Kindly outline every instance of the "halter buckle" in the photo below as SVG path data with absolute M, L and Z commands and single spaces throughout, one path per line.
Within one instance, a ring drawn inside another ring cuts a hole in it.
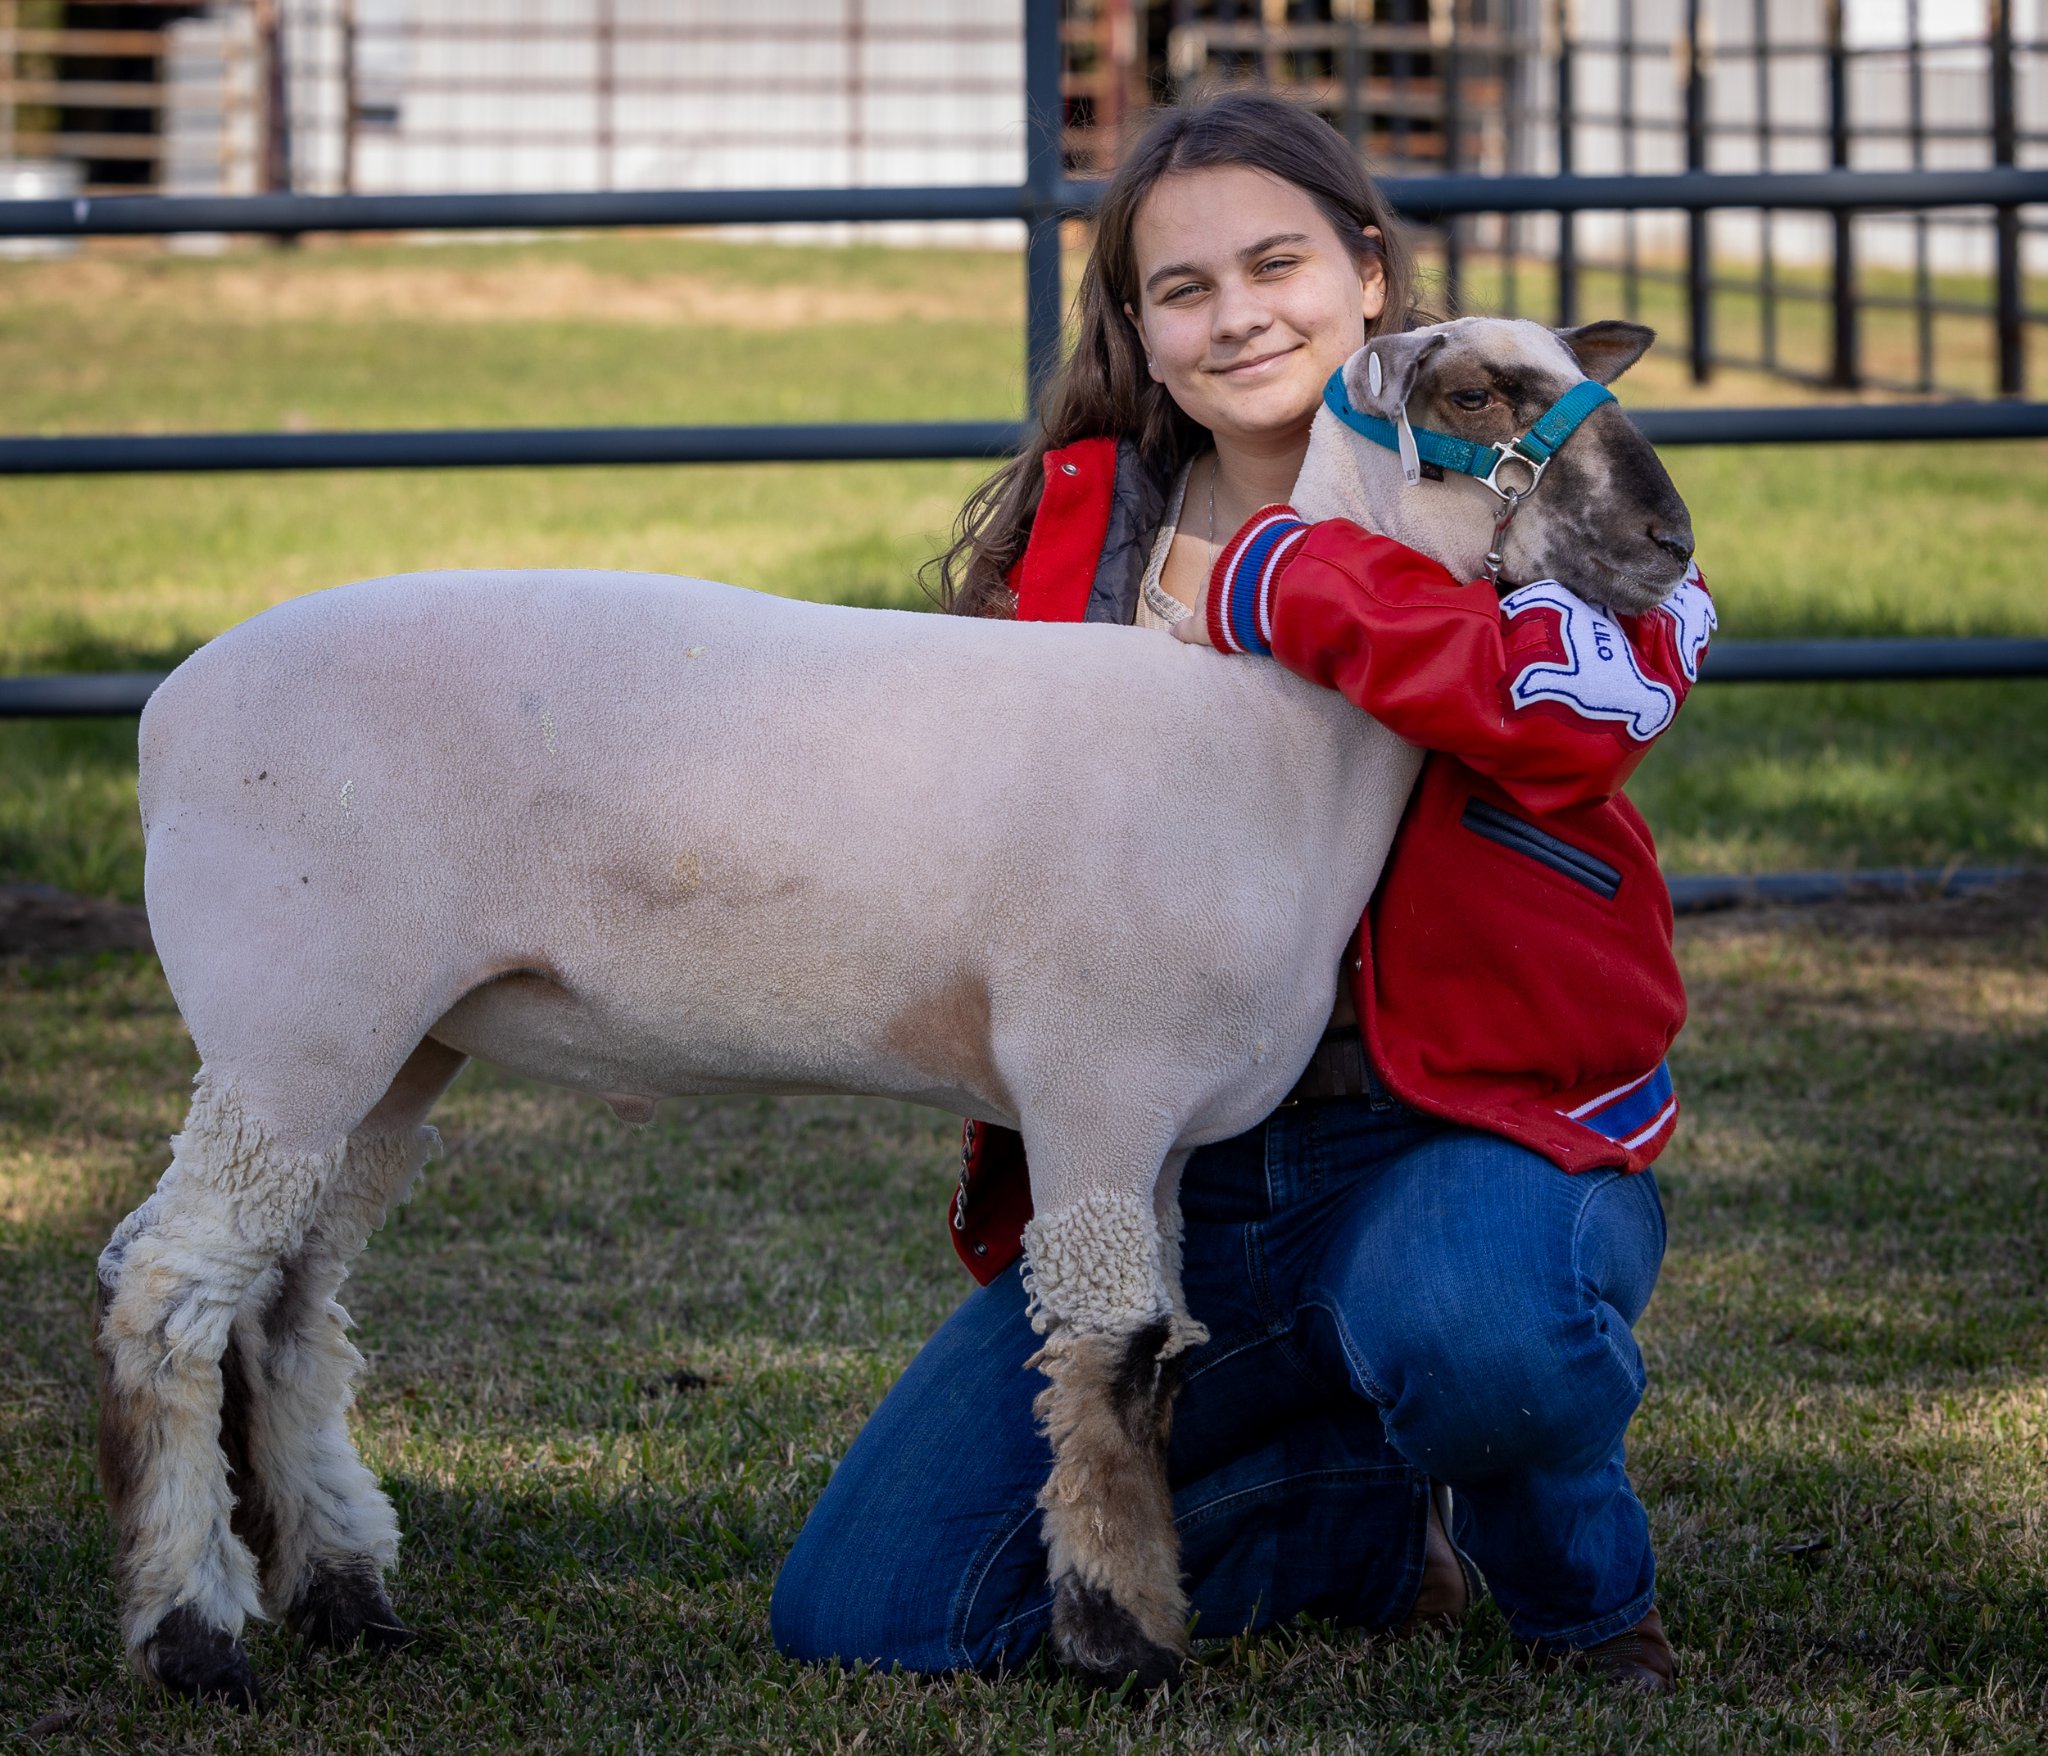
M 1501 499 L 1512 502 L 1528 497 L 1538 484 L 1549 460 L 1532 457 L 1520 449 L 1519 438 L 1500 448 L 1492 466 L 1481 481 Z M 1530 472 L 1527 484 L 1511 488 L 1500 480 L 1501 469 L 1510 464 L 1518 465 Z

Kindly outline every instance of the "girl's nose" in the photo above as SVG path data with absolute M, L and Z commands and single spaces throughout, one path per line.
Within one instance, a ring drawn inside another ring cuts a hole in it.
M 1220 286 L 1212 308 L 1212 332 L 1219 339 L 1237 339 L 1258 333 L 1271 322 L 1270 308 L 1261 288 L 1247 282 L 1227 281 Z

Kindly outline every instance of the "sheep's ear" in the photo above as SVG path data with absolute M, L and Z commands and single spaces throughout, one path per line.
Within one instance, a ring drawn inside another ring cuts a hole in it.
M 1397 422 L 1401 420 L 1425 362 L 1448 339 L 1440 328 L 1391 334 L 1373 339 L 1351 357 L 1345 368 L 1345 386 L 1354 407 Z
M 1448 339 L 1441 329 L 1406 332 L 1374 339 L 1352 356 L 1344 368 L 1346 390 L 1353 407 L 1391 421 L 1397 429 L 1397 446 L 1405 482 L 1412 487 L 1422 480 L 1419 452 L 1407 408 L 1425 362 Z
M 1610 384 L 1632 366 L 1655 341 L 1655 331 L 1643 325 L 1615 320 L 1601 320 L 1574 328 L 1554 330 L 1588 377 L 1601 384 Z

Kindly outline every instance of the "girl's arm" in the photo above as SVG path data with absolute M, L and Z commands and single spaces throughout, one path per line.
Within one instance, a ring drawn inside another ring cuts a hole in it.
M 1444 568 L 1406 546 L 1340 519 L 1307 525 L 1287 507 L 1271 507 L 1254 516 L 1220 553 L 1209 582 L 1201 632 L 1183 623 L 1184 634 L 1228 651 L 1268 653 L 1299 675 L 1340 692 L 1412 744 L 1454 754 L 1539 812 L 1594 802 L 1618 791 L 1689 692 L 1716 618 L 1696 567 L 1664 606 L 1639 615 L 1611 617 L 1552 581 L 1534 582 L 1498 599 L 1489 581 L 1460 582 Z

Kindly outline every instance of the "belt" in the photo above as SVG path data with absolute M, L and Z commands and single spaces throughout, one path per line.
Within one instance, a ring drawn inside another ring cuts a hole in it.
M 1353 1025 L 1328 1031 L 1320 1041 L 1306 1069 L 1278 1107 L 1307 1102 L 1375 1095 L 1379 1086 L 1369 1066 L 1358 1027 Z

